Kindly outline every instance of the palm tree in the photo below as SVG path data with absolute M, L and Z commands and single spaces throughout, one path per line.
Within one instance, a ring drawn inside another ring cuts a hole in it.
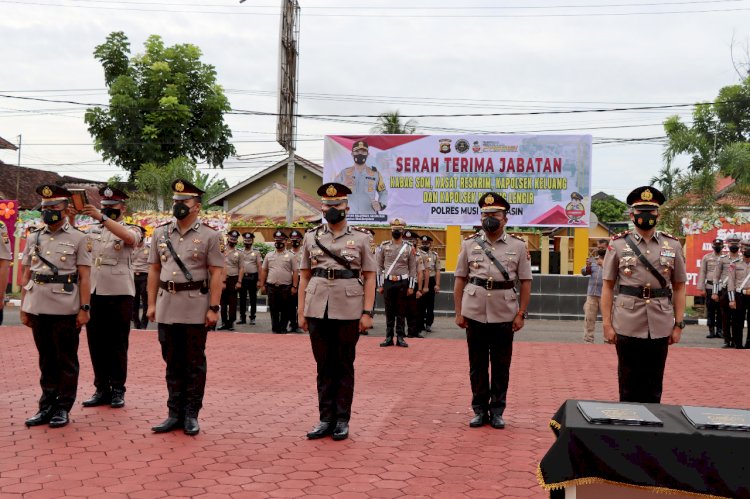
M 377 124 L 371 128 L 371 133 L 382 134 L 414 134 L 417 128 L 417 121 L 410 119 L 404 123 L 403 122 L 398 110 L 393 112 L 386 112 L 379 115 L 377 119 Z
M 649 185 L 657 185 L 660 189 L 667 199 L 671 199 L 675 193 L 675 185 L 680 176 L 680 170 L 676 167 L 673 168 L 669 161 L 659 171 L 657 175 L 652 177 L 649 181 Z

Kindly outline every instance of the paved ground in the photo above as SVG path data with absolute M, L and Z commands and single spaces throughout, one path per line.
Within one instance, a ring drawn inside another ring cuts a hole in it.
M 164 369 L 154 331 L 132 332 L 127 404 L 123 409 L 76 407 L 72 413 L 73 423 L 64 429 L 25 428 L 22 420 L 34 413 L 39 392 L 36 354 L 29 330 L 22 327 L 1 327 L 0 332 L 0 498 L 69 496 L 153 498 L 170 496 L 231 497 L 448 497 L 546 497 L 534 478 L 537 464 L 554 439 L 547 422 L 559 405 L 569 398 L 616 400 L 615 350 L 607 345 L 519 341 L 515 346 L 505 430 L 470 429 L 468 366 L 465 341 L 450 339 L 412 340 L 410 349 L 378 348 L 379 337 L 362 337 L 358 350 L 357 379 L 351 439 L 342 442 L 305 440 L 304 434 L 316 421 L 313 360 L 306 335 L 211 333 L 208 345 L 209 371 L 201 434 L 192 438 L 178 432 L 156 436 L 148 429 L 166 415 Z M 701 348 L 674 348 L 668 360 L 664 403 L 747 407 L 750 351 Z M 574 333 L 581 324 L 531 323 L 519 340 Z M 79 401 L 92 392 L 92 372 L 85 339 L 81 336 Z M 688 331 L 699 344 L 704 331 Z

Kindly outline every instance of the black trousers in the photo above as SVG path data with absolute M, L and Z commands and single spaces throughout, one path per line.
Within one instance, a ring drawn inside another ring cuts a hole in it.
M 748 328 L 747 344 L 750 344 L 750 296 L 744 295 L 740 293 L 735 293 L 736 307 L 734 314 L 732 328 L 732 334 L 733 344 L 735 348 L 743 348 L 743 330 L 746 324 Z
M 728 293 L 726 289 L 720 292 L 719 303 L 722 322 L 721 321 L 722 326 L 723 336 L 726 344 L 733 344 L 733 328 L 735 311 L 729 307 Z
M 317 365 L 317 388 L 319 404 L 320 421 L 332 422 L 337 421 L 350 421 L 354 387 L 354 364 L 359 333 L 359 320 L 343 320 L 307 318 L 311 343 L 314 357 Z
M 408 293 L 405 297 L 406 303 L 406 312 L 407 334 L 409 336 L 413 336 L 419 333 L 422 329 L 420 321 L 420 315 L 417 302 L 416 292 L 413 292 L 409 297 Z
M 268 305 L 271 317 L 272 329 L 273 333 L 281 333 L 286 332 L 289 321 L 289 301 L 291 298 L 291 285 L 280 285 L 266 284 L 268 300 Z
M 250 319 L 253 320 L 256 318 L 257 290 L 258 273 L 256 273 L 244 275 L 242 281 L 239 297 L 240 316 L 243 321 L 245 320 L 247 311 L 247 297 L 249 294 L 250 302 Z
M 39 355 L 40 383 L 42 394 L 39 401 L 39 410 L 62 409 L 68 411 L 72 409 L 76 396 L 79 371 L 78 352 L 80 328 L 76 328 L 76 315 L 41 315 L 28 314 L 35 344 Z
M 423 294 L 418 300 L 419 320 L 418 318 L 419 326 L 422 330 L 425 326 L 431 326 L 434 321 L 434 312 L 435 290 L 436 280 L 435 276 L 429 277 L 428 292 Z
M 298 327 L 298 295 L 291 295 L 288 304 L 289 308 L 288 313 L 290 331 L 291 330 L 295 331 Z
M 635 338 L 618 334 L 616 338 L 616 348 L 618 359 L 618 377 L 620 400 L 621 402 L 660 403 L 663 389 L 663 378 L 668 351 L 669 337 L 656 339 L 648 338 Z
M 466 332 L 468 348 L 470 369 L 470 377 L 472 392 L 472 407 L 475 413 L 483 414 L 489 411 L 493 414 L 503 414 L 506 406 L 506 399 L 509 382 L 509 373 L 512 355 L 514 333 L 512 329 L 512 322 L 494 323 L 482 323 L 467 318 L 468 325 Z M 489 371 L 491 366 L 491 375 Z
M 125 295 L 119 295 L 107 296 L 94 293 L 91 297 L 90 321 L 87 325 L 87 340 L 94 373 L 94 384 L 97 391 L 108 392 L 112 389 L 118 389 L 125 390 L 127 370 L 130 324 L 133 307 L 133 297 Z
M 404 338 L 405 319 L 407 314 L 407 298 L 408 280 L 395 281 L 390 281 L 386 280 L 384 284 L 384 298 L 386 317 L 386 337 L 392 339 L 394 335 L 394 327 L 397 337 Z
M 711 297 L 714 290 L 710 287 L 705 289 L 706 296 L 707 325 L 710 331 L 718 333 L 723 331 L 721 308 L 718 302 L 715 302 Z
M 222 324 L 232 324 L 236 321 L 237 307 L 237 292 L 236 285 L 238 281 L 238 276 L 227 276 L 225 286 L 222 291 L 220 299 Z
M 203 324 L 158 324 L 158 335 L 161 346 L 162 356 L 166 363 L 166 378 L 168 393 L 167 406 L 171 417 L 197 416 L 202 406 L 205 388 L 207 368 L 205 349 L 207 334 L 207 327 Z
M 133 304 L 132 320 L 136 328 L 139 329 L 144 327 L 148 324 L 147 311 L 148 306 L 147 285 L 148 275 L 147 271 L 142 273 L 139 273 L 134 276 L 135 294 Z M 142 312 L 138 313 L 142 306 Z

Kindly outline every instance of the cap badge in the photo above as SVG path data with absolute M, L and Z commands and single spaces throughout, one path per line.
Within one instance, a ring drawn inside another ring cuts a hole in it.
M 335 186 L 331 184 L 326 190 L 326 194 L 327 196 L 332 197 L 336 195 L 337 194 L 337 190 Z
M 488 195 L 485 199 L 485 206 L 494 204 L 495 201 L 494 196 L 490 195 Z
M 112 192 L 111 188 L 107 187 L 104 191 L 103 193 L 105 197 L 109 197 L 108 198 L 113 196 L 113 190 Z
M 185 187 L 183 183 L 180 181 L 178 181 L 175 185 L 175 191 L 180 192 L 184 191 Z
M 49 186 L 44 186 L 44 187 L 42 190 L 42 196 L 45 197 L 50 197 L 53 195 L 53 191 L 51 190 Z
M 641 193 L 641 199 L 644 201 L 651 201 L 653 197 L 653 195 L 652 193 L 648 188 Z

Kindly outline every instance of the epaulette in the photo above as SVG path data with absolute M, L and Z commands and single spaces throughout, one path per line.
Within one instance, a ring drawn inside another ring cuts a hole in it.
M 526 242 L 527 241 L 523 238 L 517 235 L 511 233 L 510 236 L 514 238 L 524 242 L 525 244 Z
M 158 228 L 163 227 L 172 223 L 172 221 L 166 221 L 156 226 L 155 228 Z
M 201 223 L 203 225 L 215 231 L 219 230 L 218 229 L 214 227 L 213 227 L 207 223 L 208 222 L 202 220 Z
M 678 238 L 666 232 L 662 231 L 660 231 L 660 235 L 662 235 L 668 238 L 670 238 L 674 240 L 678 240 Z
M 363 227 L 355 226 L 351 226 L 353 230 L 355 230 L 364 233 L 368 235 L 372 235 L 369 230 Z
M 475 233 L 467 236 L 464 236 L 464 240 L 475 239 L 473 238 L 479 237 L 480 233 L 478 232 Z
M 611 240 L 614 240 L 623 238 L 630 234 L 630 232 L 629 230 L 625 230 L 625 231 L 619 233 L 613 236 L 612 236 Z
M 28 228 L 28 229 L 30 233 L 32 233 L 40 231 L 43 227 L 44 226 L 33 226 L 33 225 Z
M 309 230 L 308 232 L 311 232 L 316 231 L 323 227 L 324 227 L 325 224 L 322 224 L 322 223 L 318 225 Z

